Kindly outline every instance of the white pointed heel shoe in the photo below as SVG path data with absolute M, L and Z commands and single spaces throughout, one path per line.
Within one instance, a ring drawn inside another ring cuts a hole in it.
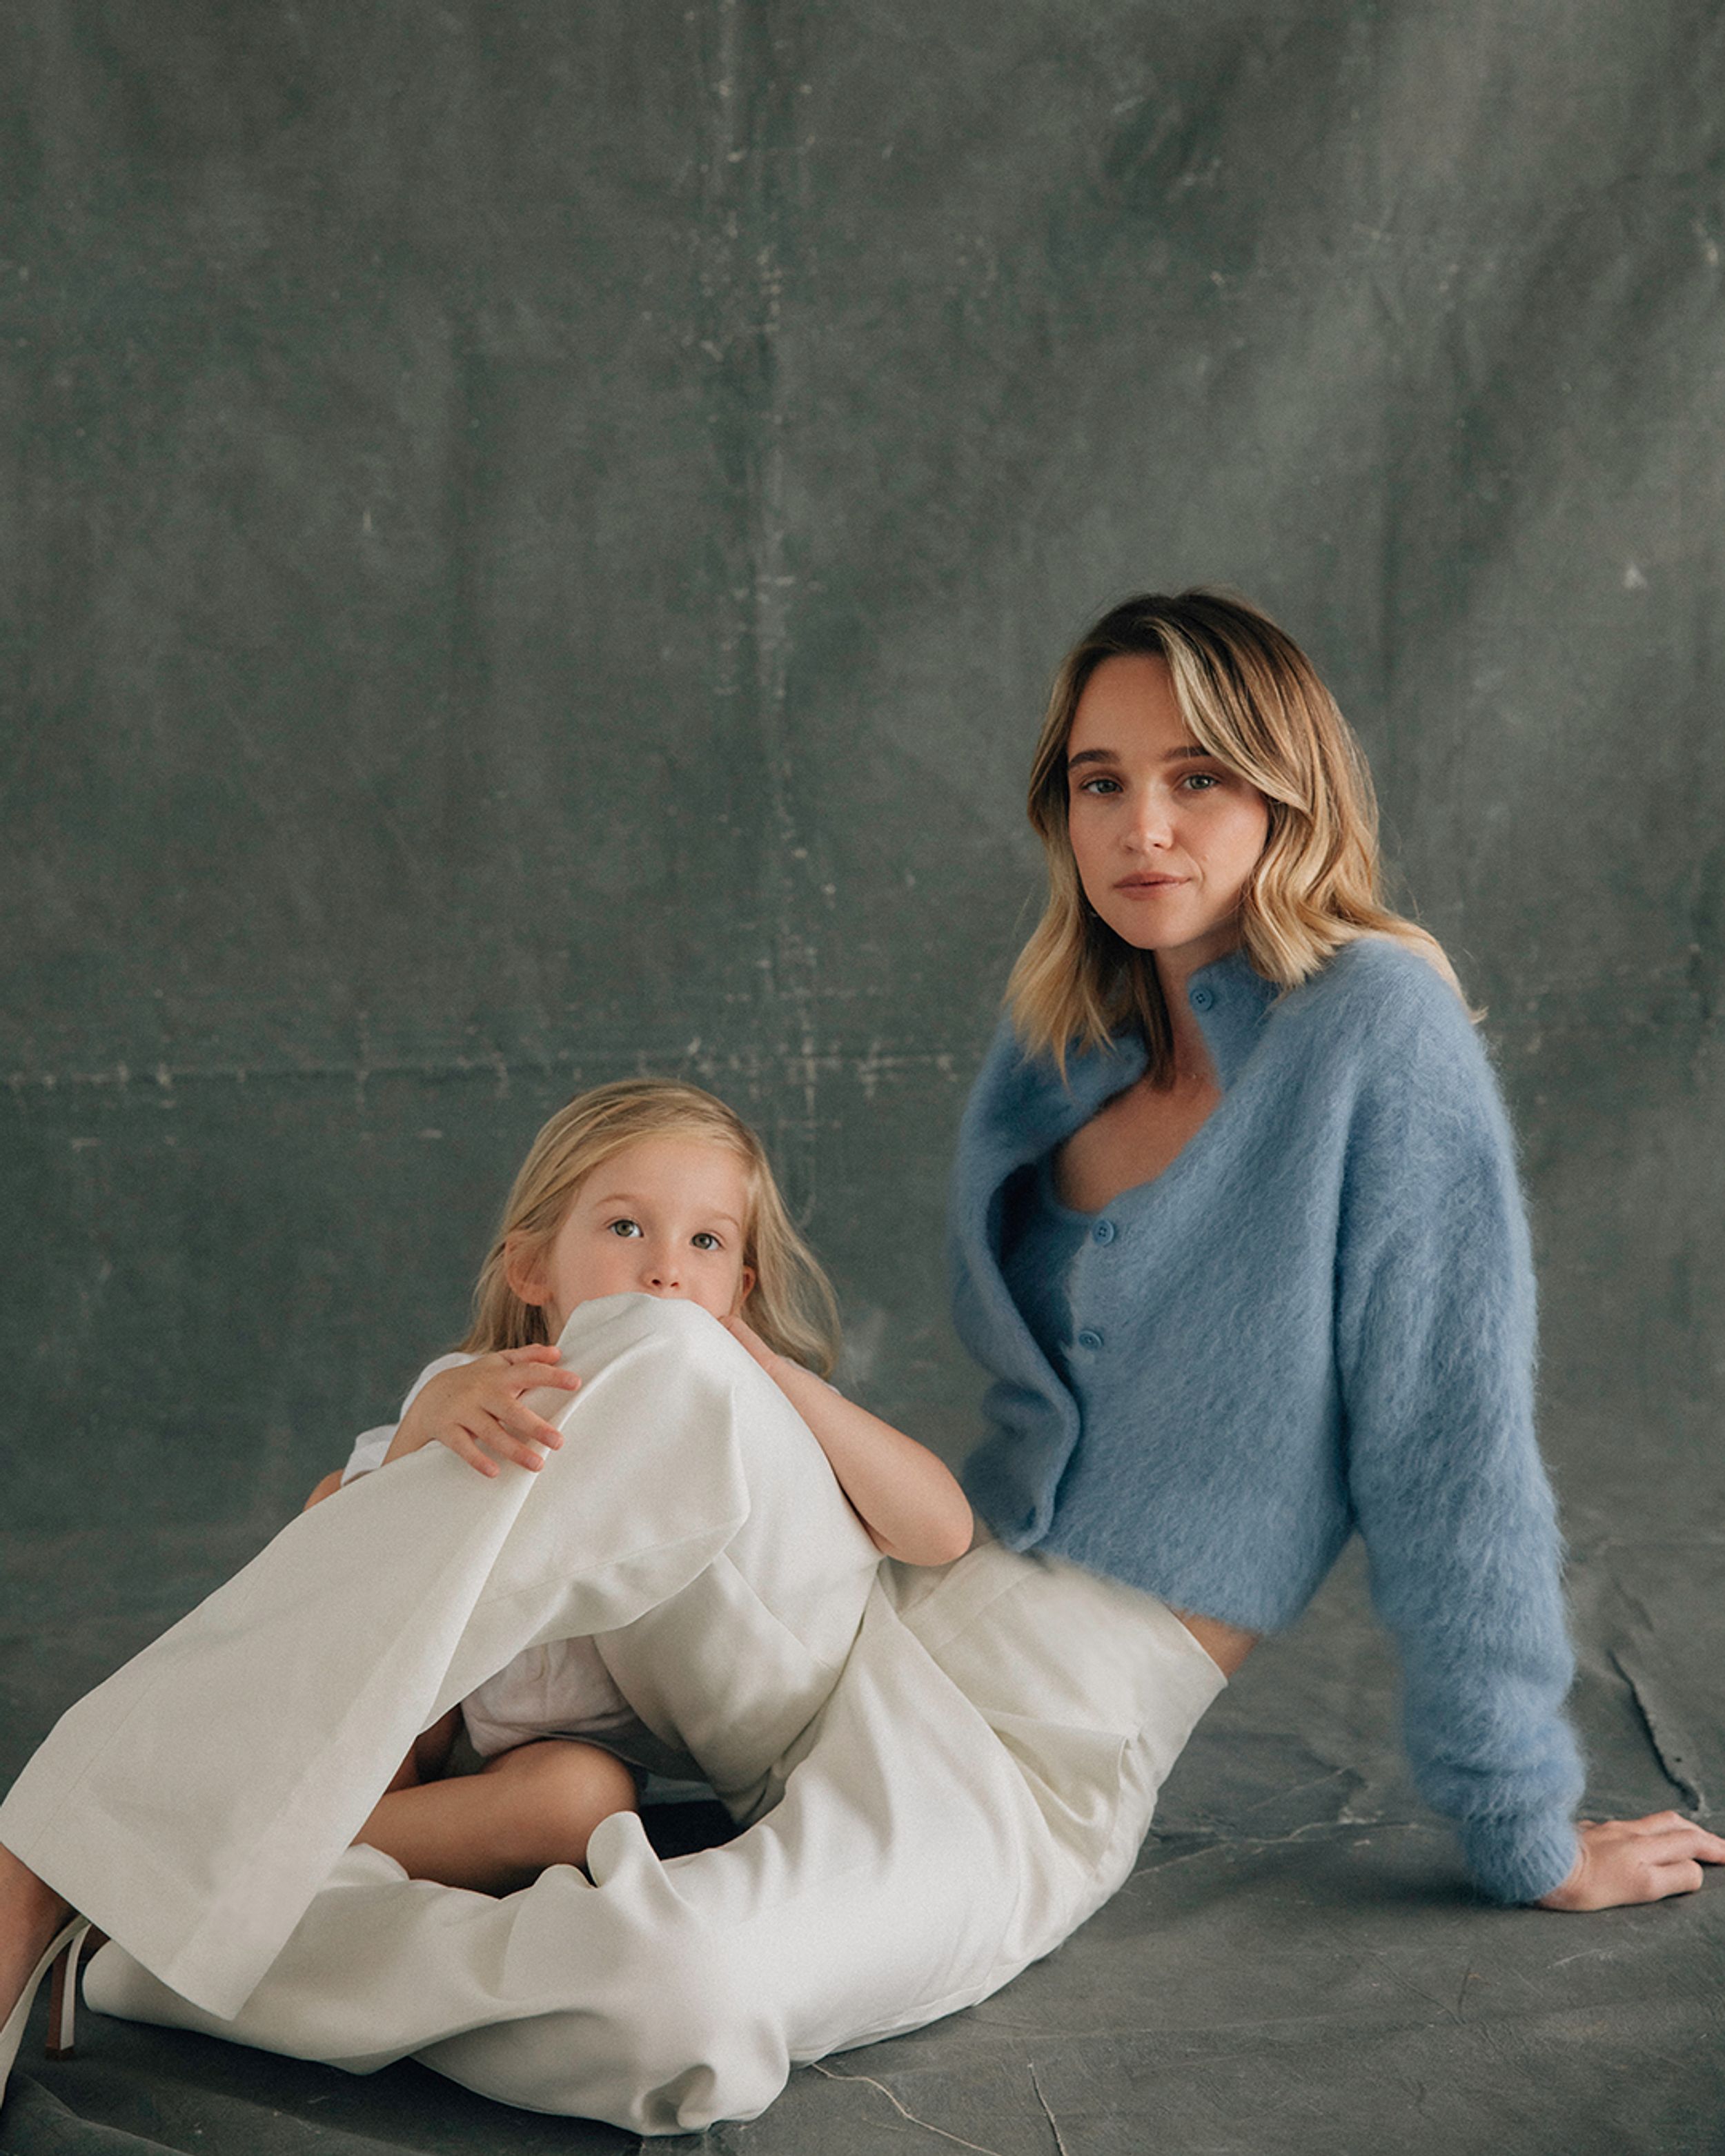
M 53 1976 L 46 2055 L 52 2061 L 70 2057 L 74 2048 L 78 1964 L 91 1928 L 89 1920 L 74 1914 L 58 1933 L 39 1960 L 0 2033 L 0 2099 L 3 2095 L 41 1980 L 52 1969 Z

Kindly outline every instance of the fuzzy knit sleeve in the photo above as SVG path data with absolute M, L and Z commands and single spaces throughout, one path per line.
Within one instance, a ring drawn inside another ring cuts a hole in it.
M 1368 1553 L 1373 1601 L 1399 1646 L 1407 1748 L 1421 1794 L 1455 1822 L 1471 1871 L 1486 1893 L 1507 1903 L 1534 1901 L 1564 1880 L 1578 1854 L 1572 1816 L 1584 1783 L 1579 1750 L 1561 1705 L 1574 1673 L 1562 1594 L 1560 1536 L 1533 1430 L 1534 1291 L 1527 1231 L 1507 1120 L 1482 1047 L 1454 992 L 1420 961 L 1379 978 L 1349 1138 L 1338 1226 L 1337 1329 L 1350 1492 Z

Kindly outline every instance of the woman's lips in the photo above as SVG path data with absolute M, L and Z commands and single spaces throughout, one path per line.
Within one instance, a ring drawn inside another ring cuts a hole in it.
M 1127 895 L 1146 895 L 1181 886 L 1189 880 L 1183 877 L 1167 875 L 1153 875 L 1122 879 L 1114 886 L 1116 890 Z

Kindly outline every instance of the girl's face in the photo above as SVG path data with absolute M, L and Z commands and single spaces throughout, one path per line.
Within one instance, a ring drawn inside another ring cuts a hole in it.
M 737 1315 L 754 1285 L 754 1274 L 743 1262 L 750 1208 L 750 1181 L 746 1162 L 725 1147 L 698 1137 L 662 1137 L 639 1140 L 606 1160 L 578 1185 L 566 1217 L 547 1249 L 508 1262 L 509 1285 L 525 1301 L 543 1309 L 553 1341 L 579 1302 L 615 1294 L 634 1291 L 694 1301 L 719 1317 Z
M 1068 829 L 1082 886 L 1093 910 L 1125 942 L 1173 963 L 1180 979 L 1235 947 L 1240 899 L 1269 834 L 1269 808 L 1265 796 L 1195 743 L 1177 703 L 1168 666 L 1160 658 L 1126 654 L 1098 665 L 1081 693 L 1068 742 Z

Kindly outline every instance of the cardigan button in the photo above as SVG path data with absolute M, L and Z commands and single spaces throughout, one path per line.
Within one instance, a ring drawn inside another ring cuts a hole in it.
M 1193 1008 L 1199 1011 L 1207 1011 L 1212 1007 L 1215 1000 L 1214 991 L 1209 987 L 1201 985 L 1191 990 L 1190 1001 Z
M 1086 1327 L 1079 1331 L 1076 1336 L 1076 1344 L 1081 1348 L 1089 1350 L 1100 1349 L 1103 1344 L 1103 1335 L 1093 1328 Z
M 1111 1220 L 1105 1219 L 1098 1221 L 1092 1229 L 1093 1240 L 1099 1245 L 1109 1245 L 1117 1239 L 1117 1229 Z

